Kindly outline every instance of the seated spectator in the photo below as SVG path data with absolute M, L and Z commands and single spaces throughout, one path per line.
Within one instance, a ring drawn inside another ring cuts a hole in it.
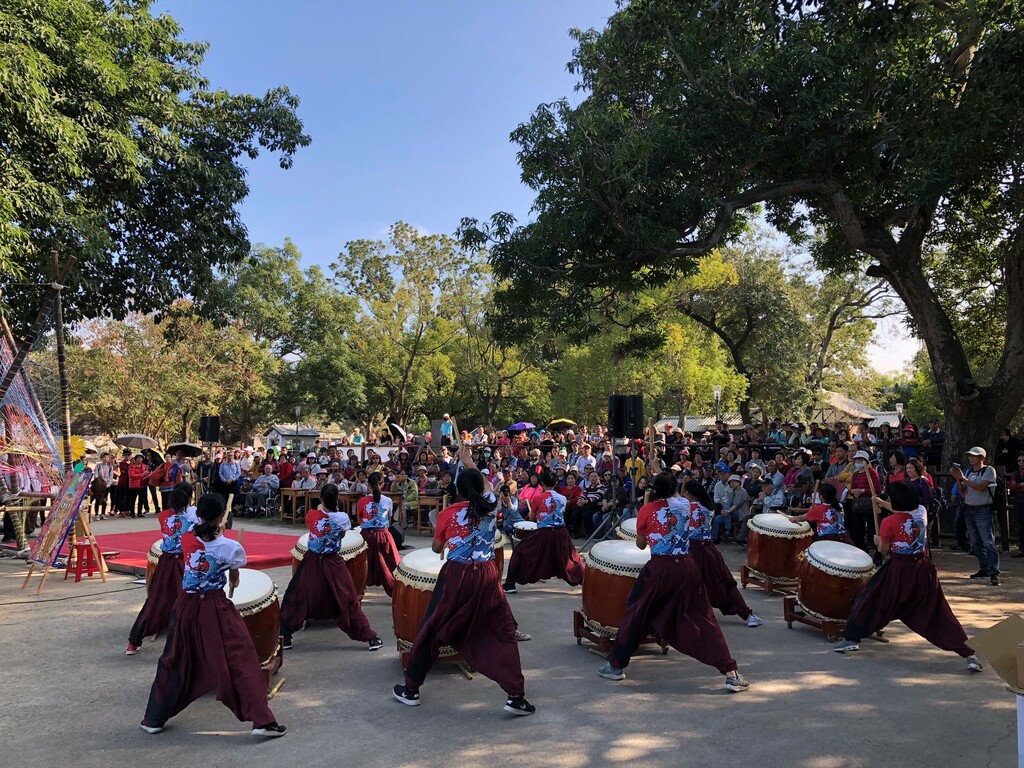
M 366 470 L 359 468 L 356 473 L 355 481 L 352 485 L 351 492 L 358 494 L 361 496 L 369 495 L 370 491 L 368 480 L 368 474 Z
M 601 511 L 601 505 L 605 498 L 605 488 L 601 481 L 600 475 L 592 469 L 587 479 L 587 486 L 583 490 L 571 521 L 567 517 L 566 522 L 571 534 L 575 538 L 592 533 L 593 516 Z
M 604 479 L 604 496 L 600 503 L 599 511 L 595 512 L 590 520 L 591 532 L 596 531 L 601 524 L 612 514 L 621 515 L 625 508 L 628 501 L 628 497 L 619 477 L 615 474 L 609 473 Z
M 417 482 L 410 478 L 404 468 L 398 470 L 395 480 L 390 491 L 402 494 L 407 520 L 417 520 L 420 508 L 419 497 L 421 492 Z M 424 471 L 424 479 L 427 478 Z M 419 521 L 422 524 L 427 521 Z
M 728 492 L 723 498 L 721 511 L 713 519 L 711 532 L 713 541 L 717 543 L 724 530 L 725 541 L 729 544 L 733 539 L 733 530 L 746 521 L 749 510 L 749 498 L 747 493 L 742 487 L 742 478 L 734 474 L 727 477 Z M 746 541 L 745 531 L 746 527 L 744 523 L 739 540 Z
M 273 473 L 273 466 L 266 462 L 263 466 L 263 474 L 254 480 L 250 490 L 246 495 L 246 511 L 252 513 L 266 511 L 267 502 L 271 493 L 279 490 L 280 484 L 278 476 Z
M 524 521 L 518 495 L 518 484 L 513 480 L 500 485 L 497 493 L 502 529 L 506 535 L 511 536 L 514 530 L 515 523 Z

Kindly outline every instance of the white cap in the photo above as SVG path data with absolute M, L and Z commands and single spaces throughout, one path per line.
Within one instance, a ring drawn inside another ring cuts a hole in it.
M 854 459 L 859 459 L 870 460 L 870 456 L 867 452 L 863 451 L 857 451 L 854 455 Z
M 480 470 L 482 475 L 490 475 L 490 470 L 487 468 L 483 468 L 485 469 Z
M 987 457 L 987 453 L 985 449 L 979 446 L 976 446 L 969 449 L 965 454 L 970 455 L 979 456 L 983 458 Z

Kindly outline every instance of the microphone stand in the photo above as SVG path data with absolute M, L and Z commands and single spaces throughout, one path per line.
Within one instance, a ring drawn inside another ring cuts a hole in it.
M 631 439 L 630 444 L 630 455 L 632 460 L 630 474 L 632 479 L 629 502 L 624 512 L 620 513 L 613 507 L 591 535 L 578 550 L 581 554 L 587 550 L 595 540 L 600 541 L 614 537 L 614 531 L 622 519 L 636 518 L 637 514 L 636 499 L 636 464 L 637 452 L 635 444 Z

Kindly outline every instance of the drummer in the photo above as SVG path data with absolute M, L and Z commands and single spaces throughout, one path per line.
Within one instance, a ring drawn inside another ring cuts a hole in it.
M 242 721 L 253 721 L 252 735 L 267 738 L 283 736 L 287 729 L 277 722 L 268 705 L 266 684 L 253 641 L 239 612 L 223 590 L 229 578 L 233 588 L 239 583 L 239 569 L 247 563 L 245 552 L 238 542 L 224 537 L 221 521 L 225 512 L 225 501 L 219 494 L 206 494 L 200 498 L 197 507 L 198 522 L 192 530 L 182 535 L 181 546 L 184 559 L 183 592 L 174 604 L 168 638 L 160 660 L 141 727 L 150 734 L 160 733 L 168 720 L 197 699 L 212 691 Z
M 169 508 L 161 512 L 158 517 L 162 538 L 160 542 L 161 553 L 149 585 L 147 598 L 131 630 L 125 652 L 128 657 L 134 655 L 140 650 L 144 637 L 158 634 L 168 628 L 174 603 L 181 594 L 184 567 L 180 537 L 199 522 L 195 514 L 195 507 L 188 506 L 194 489 L 191 484 L 183 482 L 176 485 L 168 495 Z
M 381 585 L 387 594 L 391 598 L 394 582 L 393 573 L 398 564 L 399 558 L 397 547 L 389 529 L 391 523 L 393 504 L 390 498 L 382 495 L 383 476 L 378 472 L 369 474 L 368 483 L 370 493 L 358 502 L 356 511 L 362 535 L 368 546 L 368 562 L 367 585 L 372 586 Z
M 821 485 L 817 494 L 820 502 L 812 505 L 805 514 L 797 515 L 786 515 L 790 521 L 796 523 L 807 522 L 813 524 L 818 540 L 838 541 L 846 544 L 853 545 L 853 541 L 846 529 L 844 523 L 844 513 L 842 505 L 838 499 L 838 492 L 835 486 L 829 482 Z
M 725 687 L 730 692 L 744 691 L 750 686 L 740 673 L 708 601 L 697 566 L 689 552 L 689 518 L 676 516 L 669 508 L 669 499 L 677 495 L 675 478 L 669 473 L 661 473 L 654 479 L 653 500 L 640 509 L 637 520 L 637 546 L 642 549 L 651 546 L 651 558 L 641 571 L 630 595 L 607 663 L 597 672 L 601 677 L 613 680 L 625 679 L 625 668 L 644 637 L 653 634 L 681 652 L 716 668 L 726 676 Z
M 955 652 L 966 660 L 968 671 L 979 672 L 984 668 L 967 643 L 967 636 L 945 598 L 928 547 L 927 511 L 919 503 L 914 487 L 905 481 L 896 481 L 887 488 L 888 501 L 875 497 L 876 504 L 894 513 L 883 520 L 874 541 L 879 553 L 891 555 L 856 598 L 844 630 L 844 639 L 833 648 L 835 652 L 844 653 L 858 650 L 860 640 L 881 630 L 892 621 L 899 620 L 938 648 Z
M 485 493 L 484 477 L 476 468 L 465 468 L 459 473 L 457 484 L 460 496 L 468 500 L 450 506 L 439 513 L 436 532 L 430 548 L 437 554 L 447 551 L 447 559 L 440 571 L 428 609 L 411 648 L 404 684 L 394 685 L 393 696 L 402 703 L 413 707 L 420 704 L 420 689 L 443 644 L 453 647 L 471 667 L 498 683 L 507 694 L 504 711 L 519 716 L 534 714 L 536 708 L 525 699 L 525 683 L 517 644 L 515 619 L 499 586 L 497 571 L 492 564 L 497 526 L 495 515 L 496 505 L 493 495 Z
M 533 498 L 529 518 L 537 523 L 537 532 L 522 540 L 513 550 L 503 588 L 506 594 L 517 593 L 517 584 L 529 584 L 553 577 L 561 578 L 571 586 L 581 585 L 583 578 L 584 566 L 565 525 L 564 514 L 566 506 L 566 498 L 553 489 L 558 479 L 551 470 L 545 469 L 540 475 L 540 483 L 543 491 Z
M 339 509 L 339 491 L 337 485 L 329 484 L 321 490 L 321 503 L 317 509 L 308 511 L 305 518 L 309 534 L 308 550 L 288 585 L 281 607 L 281 631 L 284 649 L 292 649 L 292 631 L 301 628 L 308 619 L 330 619 L 353 640 L 367 642 L 370 651 L 376 651 L 383 647 L 383 642 L 372 628 L 362 610 L 357 591 L 348 568 L 340 554 L 345 531 L 352 529 L 348 512 Z
M 689 480 L 684 485 L 682 496 L 669 497 L 668 506 L 670 511 L 681 517 L 686 517 L 689 522 L 689 533 L 690 553 L 701 574 L 709 603 L 724 615 L 736 615 L 745 620 L 750 628 L 760 627 L 763 622 L 748 606 L 739 591 L 735 580 L 720 551 L 712 540 L 711 523 L 714 516 L 714 502 L 701 483 L 695 480 Z

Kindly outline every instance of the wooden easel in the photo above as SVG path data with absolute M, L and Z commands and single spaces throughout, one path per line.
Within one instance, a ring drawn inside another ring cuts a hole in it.
M 97 564 L 102 583 L 106 583 L 106 577 L 104 563 L 98 545 L 90 527 L 86 516 L 80 516 L 80 507 L 72 518 L 65 541 L 70 541 L 71 537 L 70 532 L 77 526 L 81 526 L 82 534 L 88 541 L 94 559 Z M 37 595 L 41 593 L 48 576 L 53 567 L 54 563 L 50 563 L 46 566 L 36 592 Z M 33 560 L 22 586 L 22 589 L 26 588 L 33 574 L 37 563 Z M 74 552 L 73 547 L 68 554 L 68 559 L 65 567 L 69 569 L 71 557 Z M 59 550 L 54 559 L 55 562 L 59 556 Z

